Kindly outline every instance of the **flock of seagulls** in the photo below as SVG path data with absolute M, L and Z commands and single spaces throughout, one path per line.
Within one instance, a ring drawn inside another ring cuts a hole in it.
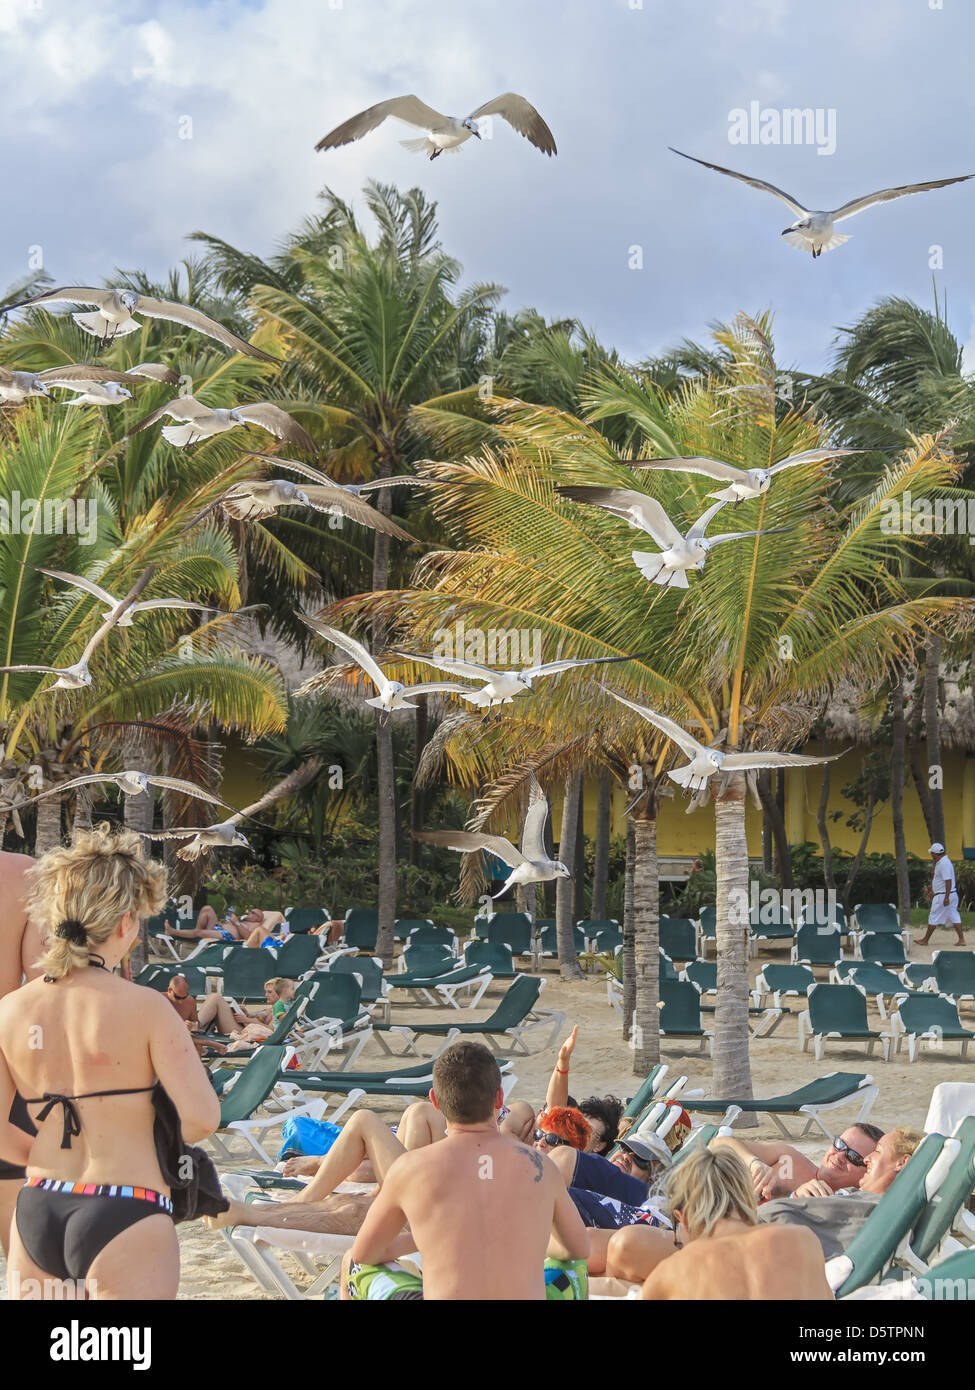
M 701 475 L 719 483 L 710 507 L 682 533 L 656 498 L 637 489 L 561 484 L 555 490 L 567 502 L 599 508 L 653 538 L 657 551 L 632 551 L 633 562 L 650 584 L 687 590 L 689 573 L 702 571 L 714 545 L 789 530 L 783 527 L 705 534 L 722 507 L 762 497 L 782 471 L 858 452 L 847 448 L 809 449 L 762 468 L 745 469 L 700 455 L 635 460 L 633 470 Z M 385 718 L 430 694 L 452 695 L 486 711 L 532 693 L 536 681 L 570 671 L 639 659 L 633 656 L 573 658 L 503 670 L 458 658 L 396 651 L 395 659 L 431 666 L 451 678 L 408 685 L 387 676 L 374 655 L 356 638 L 301 614 L 314 633 L 354 662 L 377 690 L 363 701 Z M 536 108 L 522 95 L 507 91 L 462 116 L 445 115 L 411 94 L 382 101 L 344 120 L 316 144 L 320 152 L 357 142 L 393 117 L 423 133 L 400 143 L 432 160 L 482 136 L 482 123 L 497 116 L 549 158 L 558 152 L 552 132 Z M 260 521 L 289 506 L 346 518 L 399 539 L 413 538 L 367 500 L 376 489 L 429 485 L 426 478 L 394 477 L 341 485 L 308 463 L 249 450 L 247 455 L 299 476 L 239 480 L 214 504 L 237 521 Z M 203 334 L 231 350 L 278 366 L 282 363 L 196 308 L 123 288 L 60 287 L 21 301 L 6 312 L 62 304 L 86 309 L 71 316 L 80 329 L 106 346 L 141 329 L 143 319 L 168 320 Z M 181 394 L 152 411 L 128 430 L 127 439 L 167 418 L 160 432 L 168 444 L 181 450 L 240 427 L 256 427 L 315 459 L 316 442 L 286 411 L 270 400 L 218 408 Z M 39 372 L 0 367 L 0 404 L 15 407 L 58 390 L 72 393 L 63 405 L 111 407 L 132 399 L 134 388 L 146 380 L 178 386 L 180 375 L 169 366 L 148 362 L 120 371 L 92 364 L 73 363 Z M 570 877 L 568 868 L 545 851 L 548 800 L 533 774 L 520 850 L 502 836 L 465 831 L 416 832 L 417 839 L 464 853 L 485 851 L 499 857 L 511 870 L 496 899 L 515 886 Z M 676 155 L 777 197 L 797 219 L 781 233 L 789 244 L 817 257 L 850 239 L 835 230 L 836 224 L 875 205 L 966 181 L 967 175 L 883 189 L 829 210 L 813 210 L 767 181 L 673 150 Z M 676 744 L 688 761 L 667 774 L 689 793 L 700 794 L 714 776 L 753 769 L 810 766 L 835 759 L 773 752 L 726 753 L 700 743 L 673 719 L 603 687 L 604 693 L 635 713 Z M 137 592 L 121 601 L 89 577 L 36 567 L 45 576 L 89 594 L 105 606 L 102 622 L 72 666 L 17 665 L 0 667 L 0 674 L 33 673 L 57 676 L 47 690 L 80 690 L 92 685 L 89 660 L 114 627 L 128 627 L 140 612 L 162 609 L 214 612 L 212 606 L 175 598 L 137 599 Z M 81 775 L 13 805 L 11 810 L 76 787 L 113 784 L 127 795 L 148 795 L 158 788 L 226 808 L 226 803 L 194 782 L 133 770 Z M 238 826 L 278 798 L 279 791 L 213 825 L 145 832 L 153 840 L 183 839 L 179 858 L 192 861 L 216 849 L 249 846 Z M 299 686 L 299 695 L 321 689 L 335 670 L 328 667 Z

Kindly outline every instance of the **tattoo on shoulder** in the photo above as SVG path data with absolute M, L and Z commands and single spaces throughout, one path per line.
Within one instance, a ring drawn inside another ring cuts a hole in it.
M 544 1175 L 544 1169 L 542 1160 L 539 1154 L 532 1148 L 528 1147 L 524 1147 L 523 1151 L 533 1164 L 536 1170 L 534 1181 L 536 1183 L 540 1182 Z

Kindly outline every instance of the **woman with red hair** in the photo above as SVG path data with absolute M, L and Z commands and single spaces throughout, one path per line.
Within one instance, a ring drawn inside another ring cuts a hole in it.
M 534 1146 L 543 1151 L 556 1148 L 563 1145 L 580 1151 L 585 1151 L 591 1139 L 591 1128 L 585 1116 L 577 1109 L 570 1107 L 555 1107 L 539 1114 L 534 1135 Z

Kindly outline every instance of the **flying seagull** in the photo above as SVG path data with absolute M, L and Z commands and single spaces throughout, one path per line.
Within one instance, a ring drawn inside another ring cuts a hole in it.
M 464 853 L 470 853 L 483 850 L 501 859 L 512 870 L 503 886 L 492 898 L 500 898 L 514 885 L 546 882 L 559 878 L 571 878 L 571 872 L 562 862 L 550 859 L 545 849 L 544 832 L 549 813 L 548 802 L 537 781 L 532 777 L 529 805 L 524 824 L 520 851 L 503 836 L 471 832 L 449 831 L 414 832 L 414 839 Z
M 59 689 L 80 689 L 91 686 L 92 678 L 87 665 L 96 648 L 123 616 L 124 609 L 121 605 L 113 610 L 93 635 L 85 647 L 79 661 L 66 668 L 57 668 L 46 665 L 17 665 L 0 667 L 0 674 L 7 672 L 24 672 L 47 673 L 57 675 L 58 679 L 50 686 L 45 689 L 44 693 Z
M 123 383 L 135 384 L 135 370 L 120 371 L 88 364 L 67 364 L 61 367 L 48 369 L 39 373 L 12 370 L 0 366 L 0 400 L 17 405 L 32 396 L 51 397 L 51 387 L 68 387 L 74 390 L 89 390 L 102 384 L 115 385 Z
M 490 707 L 495 704 L 508 703 L 517 695 L 530 693 L 535 680 L 569 670 L 596 664 L 616 663 L 636 659 L 631 656 L 567 659 L 526 667 L 519 671 L 511 670 L 497 671 L 489 667 L 455 658 L 431 656 L 421 656 L 399 652 L 404 659 L 430 665 L 440 670 L 483 683 L 481 690 L 471 690 L 462 697 L 479 707 Z
M 162 435 L 171 444 L 180 447 L 226 432 L 240 425 L 256 425 L 277 437 L 312 454 L 316 451 L 315 443 L 309 434 L 279 407 L 269 402 L 257 402 L 230 408 L 210 407 L 188 395 L 177 397 L 161 406 L 134 425 L 129 433 L 130 437 L 147 428 L 166 416 L 183 423 L 163 427 Z
M 5 312 L 55 303 L 62 303 L 93 306 L 96 312 L 71 315 L 82 331 L 102 339 L 103 346 L 117 337 L 138 331 L 142 325 L 133 315 L 138 314 L 147 317 L 176 322 L 205 334 L 237 352 L 280 365 L 280 360 L 253 346 L 218 322 L 199 310 L 179 303 L 141 294 L 131 289 L 102 289 L 90 287 L 61 287 L 9 306 Z
M 388 678 L 365 647 L 354 639 L 334 628 L 314 621 L 299 613 L 303 621 L 317 634 L 350 656 L 376 686 L 379 695 L 364 700 L 366 704 L 388 713 L 394 710 L 418 708 L 410 697 L 431 693 L 474 693 L 471 687 L 455 682 L 436 682 L 407 686 Z M 305 681 L 295 692 L 299 695 L 306 694 L 318 688 L 325 673 L 320 673 Z
M 17 809 L 46 797 L 62 794 L 72 788 L 99 783 L 114 783 L 127 795 L 149 794 L 151 788 L 158 787 L 203 800 L 222 807 L 228 804 L 194 783 L 182 779 L 155 775 L 136 770 L 128 770 L 115 773 L 104 772 L 81 776 L 58 784 L 48 790 L 16 803 Z
M 103 617 L 108 618 L 118 609 L 123 608 L 117 622 L 119 626 L 132 626 L 134 614 L 145 611 L 164 609 L 210 612 L 222 612 L 212 605 L 175 598 L 158 598 L 136 602 L 126 606 L 98 584 L 84 577 L 36 566 L 37 572 L 83 590 L 108 605 Z M 236 610 L 237 613 L 253 611 L 249 608 Z
M 336 484 L 300 487 L 288 479 L 241 481 L 220 498 L 220 504 L 229 515 L 239 520 L 259 520 L 272 516 L 282 506 L 303 506 L 331 515 L 340 515 L 379 532 L 404 540 L 413 540 L 410 535 L 384 514 Z
M 678 745 L 681 750 L 690 761 L 682 767 L 669 771 L 667 775 L 680 786 L 694 792 L 701 791 L 714 774 L 767 768 L 805 767 L 834 761 L 844 754 L 821 757 L 773 752 L 724 753 L 717 749 L 703 745 L 673 720 L 606 689 L 612 698 L 636 712 Z
M 62 403 L 68 406 L 90 404 L 103 407 L 118 404 L 132 398 L 132 392 L 119 381 L 112 380 L 96 374 L 106 369 L 88 367 L 77 371 L 84 372 L 84 376 L 66 377 L 61 373 L 46 373 L 49 385 L 74 391 L 79 394 Z M 159 364 L 145 363 L 128 369 L 123 379 L 134 385 L 134 379 L 142 377 L 176 386 L 180 381 L 179 372 Z
M 939 188 L 970 179 L 972 175 L 961 176 L 889 188 L 852 200 L 833 210 L 809 210 L 782 190 L 770 183 L 694 157 L 670 147 L 671 151 L 705 167 L 743 182 L 754 188 L 771 193 L 785 203 L 798 219 L 781 233 L 788 243 L 802 251 L 810 251 L 814 258 L 838 246 L 851 238 L 834 232 L 834 224 L 879 203 L 887 202 L 900 197 Z
M 280 800 L 299 790 L 314 778 L 321 769 L 323 760 L 316 756 L 307 760 L 257 801 L 243 810 L 236 812 L 224 821 L 203 827 L 178 827 L 167 830 L 138 832 L 151 840 L 185 839 L 190 842 L 177 851 L 177 857 L 185 861 L 193 861 L 208 854 L 212 848 L 250 847 L 248 841 L 238 828 L 241 820 L 252 818 Z
M 319 151 L 339 147 L 362 138 L 391 116 L 425 131 L 422 137 L 399 142 L 407 149 L 427 154 L 432 161 L 445 151 L 456 152 L 470 137 L 481 138 L 477 125 L 478 118 L 495 115 L 504 120 L 544 154 L 551 156 L 557 153 L 554 137 L 537 110 L 522 96 L 509 91 L 485 103 L 465 117 L 449 116 L 435 110 L 413 95 L 397 97 L 379 103 L 357 114 L 338 126 L 320 140 L 316 146 Z
M 790 468 L 808 463 L 819 462 L 860 451 L 846 448 L 807 450 L 783 459 L 767 468 L 740 469 L 730 464 L 701 456 L 684 456 L 634 461 L 631 466 L 638 470 L 670 471 L 702 474 L 728 484 L 724 489 L 707 494 L 711 497 L 737 504 L 743 500 L 758 497 L 769 490 L 772 477 Z
M 339 490 L 353 497 L 357 497 L 386 488 L 401 487 L 423 487 L 432 485 L 433 479 L 411 475 L 397 475 L 356 484 L 338 484 L 327 475 L 309 465 L 277 455 L 255 451 L 248 451 L 248 456 L 261 459 L 278 467 L 294 471 L 322 486 Z
M 657 500 L 642 492 L 604 487 L 576 485 L 557 485 L 556 493 L 577 502 L 594 506 L 628 520 L 631 525 L 649 534 L 661 548 L 660 552 L 631 551 L 635 565 L 650 582 L 666 587 L 688 588 L 687 570 L 702 570 L 712 546 L 726 541 L 774 533 L 792 528 L 770 528 L 763 531 L 738 531 L 705 537 L 704 532 L 715 514 L 726 504 L 723 500 L 716 502 L 694 522 L 685 535 L 680 532 Z

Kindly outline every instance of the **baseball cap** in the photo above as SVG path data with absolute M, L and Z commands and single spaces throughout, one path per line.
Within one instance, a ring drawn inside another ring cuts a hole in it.
M 657 1134 L 649 1133 L 639 1137 L 627 1135 L 618 1141 L 619 1147 L 629 1150 L 637 1159 L 646 1164 L 657 1162 L 669 1167 L 672 1163 L 672 1155 L 666 1143 Z
M 939 842 L 934 842 L 929 849 L 929 853 L 936 853 L 940 854 L 945 852 L 945 846 Z

